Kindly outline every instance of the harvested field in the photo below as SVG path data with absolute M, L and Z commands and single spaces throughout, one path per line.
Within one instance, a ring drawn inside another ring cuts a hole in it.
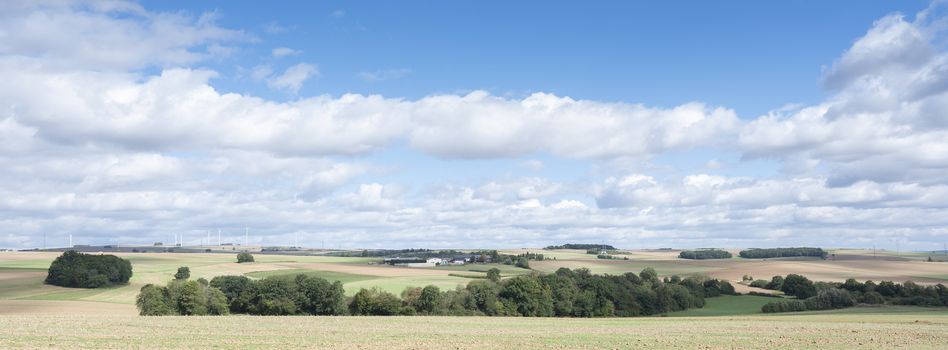
M 847 349 L 852 347 L 939 349 L 948 344 L 948 312 L 914 309 L 883 309 L 837 315 L 809 314 L 770 316 L 598 319 L 443 317 L 178 317 L 0 316 L 0 349 L 60 348 L 115 348 L 194 349 L 237 347 L 255 349 L 290 348 L 333 348 L 350 349 L 489 348 L 510 349 L 533 348 L 576 348 L 599 349 L 634 348 L 798 348 Z
M 35 300 L 0 300 L 0 315 L 8 316 L 9 315 L 92 315 L 96 314 L 118 316 L 133 316 L 137 315 L 137 310 L 133 305 L 97 302 L 79 301 Z

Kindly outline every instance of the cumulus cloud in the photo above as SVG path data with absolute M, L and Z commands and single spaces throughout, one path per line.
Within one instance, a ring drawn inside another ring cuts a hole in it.
M 406 99 L 375 95 L 305 96 L 284 102 L 216 89 L 212 81 L 219 73 L 194 64 L 229 52 L 248 35 L 215 25 L 214 14 L 194 17 L 178 13 L 155 13 L 129 2 L 0 4 L 0 163 L 0 246 L 35 247 L 39 231 L 61 238 L 72 232 L 80 243 L 150 243 L 176 232 L 200 236 L 207 229 L 223 228 L 226 239 L 249 226 L 258 243 L 286 244 L 295 233 L 311 245 L 324 239 L 345 247 L 472 247 L 535 246 L 564 241 L 596 241 L 631 247 L 760 246 L 802 243 L 827 246 L 882 245 L 896 241 L 922 248 L 943 240 L 948 224 L 948 121 L 942 113 L 948 106 L 948 55 L 938 43 L 944 35 L 935 8 L 915 16 L 891 15 L 880 19 L 824 72 L 823 82 L 833 95 L 812 106 L 790 106 L 756 118 L 739 118 L 731 108 L 694 102 L 663 108 L 634 103 L 578 99 L 542 92 L 514 99 L 481 91 Z M 477 180 L 442 178 L 420 187 L 376 177 L 381 167 L 371 156 L 399 146 L 458 163 L 471 159 L 515 158 L 511 166 L 554 174 L 550 177 L 509 175 Z M 275 89 L 297 95 L 305 82 L 320 75 L 316 64 L 300 63 L 280 71 L 264 61 L 244 74 Z M 696 163 L 699 173 L 637 165 L 619 169 L 601 165 L 617 162 L 646 163 L 667 153 L 706 155 Z M 723 175 L 751 158 L 777 159 L 779 169 L 776 174 Z M 567 157 L 595 170 L 567 176 L 557 172 Z M 368 81 L 395 79 L 409 73 L 395 70 L 360 73 Z M 293 56 L 293 49 L 276 48 L 273 57 Z
M 875 22 L 871 29 L 837 60 L 824 76 L 825 84 L 836 92 L 832 97 L 820 104 L 760 117 L 750 122 L 740 132 L 740 144 L 746 156 L 779 158 L 801 164 L 819 164 L 828 171 L 832 186 L 846 186 L 862 180 L 890 182 L 948 183 L 948 178 L 943 175 L 948 168 L 948 157 L 943 156 L 948 150 L 948 120 L 942 112 L 948 101 L 948 54 L 936 42 L 943 34 L 943 20 L 926 15 L 944 5 L 936 3 L 911 21 L 899 14 L 889 15 Z

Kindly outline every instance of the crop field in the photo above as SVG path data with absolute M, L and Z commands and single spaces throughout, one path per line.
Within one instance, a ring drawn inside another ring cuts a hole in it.
M 291 348 L 329 348 L 352 349 L 363 348 L 408 349 L 445 348 L 576 348 L 599 349 L 635 348 L 801 348 L 846 349 L 855 347 L 941 349 L 948 345 L 948 311 L 917 308 L 872 308 L 840 313 L 804 313 L 792 315 L 760 316 L 576 319 L 525 318 L 441 317 L 265 317 L 240 316 L 212 317 L 58 316 L 0 316 L 0 349 L 61 348 L 135 348 L 168 349 L 248 348 L 254 349 Z
M 141 286 L 147 283 L 166 284 L 179 266 L 189 266 L 193 278 L 210 278 L 220 275 L 243 275 L 253 278 L 305 274 L 342 282 L 349 296 L 362 288 L 376 287 L 397 294 L 409 286 L 435 285 L 448 290 L 482 277 L 489 268 L 499 268 L 504 278 L 531 271 L 502 264 L 406 268 L 375 264 L 372 258 L 320 256 L 255 255 L 256 263 L 236 264 L 234 254 L 142 253 L 117 254 L 132 261 L 134 273 L 129 285 L 94 290 L 64 288 L 42 284 L 48 265 L 59 253 L 27 252 L 4 252 L 0 254 L 0 349 L 93 347 L 98 348 L 268 348 L 293 347 L 326 348 L 461 348 L 480 346 L 502 348 L 618 348 L 667 347 L 754 348 L 825 348 L 878 347 L 945 348 L 948 343 L 948 309 L 929 309 L 914 307 L 883 307 L 773 315 L 760 313 L 760 306 L 775 299 L 748 295 L 708 298 L 704 308 L 666 314 L 661 317 L 590 319 L 447 317 L 269 317 L 239 316 L 217 317 L 138 317 L 133 301 Z M 848 278 L 936 283 L 948 281 L 948 263 L 925 262 L 925 254 L 878 254 L 857 250 L 836 251 L 835 259 L 764 259 L 678 260 L 676 251 L 626 251 L 616 255 L 630 260 L 602 260 L 578 250 L 546 251 L 532 249 L 503 251 L 509 255 L 535 251 L 555 260 L 530 261 L 532 270 L 549 273 L 561 267 L 590 269 L 594 273 L 622 274 L 652 267 L 664 276 L 702 274 L 738 282 L 745 273 L 760 278 L 789 273 L 804 274 L 816 280 L 841 280 Z M 734 283 L 740 292 L 756 289 Z
M 206 253 L 120 253 L 116 255 L 131 260 L 135 273 L 127 286 L 91 290 L 64 288 L 42 284 L 48 265 L 59 253 L 35 252 L 1 252 L 0 257 L 0 307 L 0 314 L 39 312 L 44 313 L 50 310 L 96 310 L 91 305 L 108 305 L 100 308 L 109 312 L 134 312 L 134 299 L 141 287 L 146 283 L 165 284 L 180 266 L 190 266 L 192 278 L 210 278 L 221 275 L 245 275 L 252 278 L 302 273 L 342 282 L 348 295 L 352 295 L 361 288 L 377 288 L 397 294 L 409 286 L 435 285 L 443 290 L 456 288 L 484 275 L 488 268 L 499 268 L 504 277 L 527 273 L 531 270 L 498 264 L 408 268 L 374 264 L 379 258 L 322 256 L 256 255 L 256 263 L 236 264 L 234 254 Z M 550 273 L 559 268 L 589 268 L 593 273 L 606 274 L 638 273 L 645 267 L 653 267 L 663 276 L 701 274 L 737 282 L 744 274 L 768 280 L 771 276 L 793 273 L 803 274 L 814 280 L 841 281 L 847 278 L 902 281 L 911 280 L 920 283 L 948 283 L 948 262 L 926 262 L 927 254 L 856 250 L 835 250 L 830 259 L 799 258 L 791 259 L 753 259 L 693 260 L 677 259 L 678 250 L 643 250 L 621 251 L 617 256 L 630 259 L 604 260 L 580 250 L 509 249 L 500 252 L 507 254 L 542 253 L 550 260 L 530 262 L 533 270 Z M 739 292 L 765 291 L 734 283 Z M 69 302 L 96 303 L 71 306 Z

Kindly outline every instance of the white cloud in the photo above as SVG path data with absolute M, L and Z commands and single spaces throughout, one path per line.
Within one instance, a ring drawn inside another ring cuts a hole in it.
M 49 2 L 9 3 L 0 6 L 0 36 L 2 40 L 0 55 L 28 59 L 31 63 L 62 71 L 75 69 L 112 70 L 139 69 L 150 65 L 167 66 L 192 64 L 222 52 L 222 43 L 250 39 L 243 32 L 217 27 L 213 14 L 204 14 L 198 17 L 193 17 L 179 13 L 161 13 L 145 11 L 139 4 L 122 1 L 84 3 L 80 1 L 53 1 Z
M 930 12 L 911 20 L 895 15 L 881 19 L 825 72 L 824 81 L 833 96 L 813 106 L 788 106 L 761 117 L 741 120 L 732 109 L 693 102 L 665 109 L 630 103 L 575 99 L 541 92 L 517 99 L 479 91 L 404 99 L 374 95 L 306 96 L 285 103 L 213 88 L 214 71 L 190 67 L 201 60 L 235 52 L 230 45 L 246 38 L 243 32 L 216 27 L 213 17 L 151 12 L 132 2 L 95 2 L 82 5 L 55 2 L 0 5 L 0 174 L 0 246 L 36 246 L 36 233 L 75 234 L 79 243 L 107 243 L 117 239 L 140 244 L 162 239 L 170 232 L 196 233 L 219 227 L 233 234 L 248 225 L 261 242 L 280 244 L 288 232 L 306 232 L 309 245 L 324 238 L 346 247 L 448 246 L 459 247 L 533 246 L 566 241 L 602 241 L 628 247 L 785 245 L 856 246 L 895 240 L 923 248 L 944 240 L 948 223 L 948 122 L 942 113 L 948 106 L 948 56 L 940 45 L 941 21 Z M 378 176 L 377 158 L 350 158 L 403 146 L 444 159 L 519 157 L 518 166 L 551 173 L 554 178 L 501 176 L 468 182 L 448 177 L 418 180 L 426 185 L 416 187 Z M 709 158 L 694 161 L 719 174 L 733 173 L 742 162 L 731 157 L 776 159 L 782 172 L 772 176 L 703 174 L 641 165 L 670 152 L 703 152 Z M 315 65 L 301 63 L 280 72 L 263 63 L 246 72 L 250 78 L 294 95 L 320 71 Z M 559 173 L 561 158 L 573 158 L 595 170 L 574 175 Z M 404 77 L 407 69 L 361 73 L 359 78 L 374 81 Z M 637 163 L 625 170 L 607 166 L 615 162 Z M 270 54 L 282 58 L 295 53 L 277 48 Z
M 273 57 L 278 58 L 286 57 L 289 56 L 293 56 L 301 54 L 301 51 L 285 47 L 280 47 L 278 48 L 274 48 L 271 53 Z
M 377 82 L 381 81 L 390 80 L 400 79 L 405 77 L 411 74 L 411 69 L 401 68 L 399 69 L 395 69 L 383 70 L 371 72 L 361 72 L 356 75 L 356 77 L 365 81 L 370 82 Z
M 305 81 L 313 77 L 318 77 L 320 74 L 317 66 L 312 64 L 304 63 L 300 63 L 287 68 L 282 75 L 272 77 L 267 80 L 268 86 L 275 89 L 282 90 L 295 94 L 299 91 Z

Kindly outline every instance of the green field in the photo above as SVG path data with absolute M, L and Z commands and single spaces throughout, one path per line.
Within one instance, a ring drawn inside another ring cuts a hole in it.
M 537 318 L 435 317 L 265 317 L 240 316 L 218 317 L 31 316 L 0 316 L 0 349 L 73 348 L 219 349 L 236 347 L 250 349 L 296 348 L 387 349 L 445 349 L 478 348 L 507 349 L 570 348 L 599 349 L 664 348 L 830 349 L 881 348 L 943 349 L 948 342 L 948 311 L 917 308 L 875 308 L 839 314 L 806 313 L 787 315 L 710 317 L 571 319 Z
M 704 299 L 706 303 L 704 307 L 699 309 L 692 309 L 669 313 L 661 316 L 678 317 L 720 316 L 761 314 L 761 307 L 767 303 L 781 300 L 780 298 L 776 298 L 748 295 L 732 296 L 728 295 Z

